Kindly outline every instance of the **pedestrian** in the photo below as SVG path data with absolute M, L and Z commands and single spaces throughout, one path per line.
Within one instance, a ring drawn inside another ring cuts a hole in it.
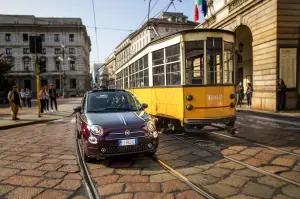
M 286 101 L 286 92 L 287 88 L 286 84 L 285 84 L 283 79 L 280 79 L 277 86 L 277 111 L 283 111 L 285 109 Z
M 26 106 L 25 93 L 24 89 L 21 89 L 20 96 L 21 94 L 21 99 L 24 106 L 25 108 Z
M 252 100 L 253 88 L 251 83 L 248 83 L 247 86 L 246 94 L 247 98 L 247 108 L 251 108 L 252 104 Z
M 57 94 L 56 90 L 53 85 L 54 84 L 50 84 L 49 94 L 50 96 L 50 100 L 52 112 L 53 112 L 53 101 L 54 103 L 56 112 L 57 110 L 57 100 L 56 102 Z
M 240 106 L 241 107 L 243 97 L 244 93 L 243 92 L 243 87 L 241 82 L 237 85 L 236 90 L 236 94 L 237 102 L 237 106 Z
M 43 87 L 39 94 L 40 94 L 40 99 L 41 109 L 41 113 L 44 113 L 45 109 L 45 97 L 46 99 L 45 87 Z
M 32 91 L 30 89 L 26 88 L 25 95 L 25 100 L 27 104 L 28 107 L 31 108 L 31 103 L 32 95 Z
M 45 110 L 46 113 L 49 112 L 49 103 L 50 97 L 48 92 L 48 88 L 47 85 L 44 86 L 45 90 L 45 108 L 46 112 Z
M 19 117 L 18 119 L 17 115 L 20 107 L 22 110 L 22 102 L 20 92 L 19 94 L 18 90 L 16 86 L 13 86 L 12 92 L 11 90 L 8 94 L 8 99 L 11 109 L 11 114 L 12 120 L 19 120 Z

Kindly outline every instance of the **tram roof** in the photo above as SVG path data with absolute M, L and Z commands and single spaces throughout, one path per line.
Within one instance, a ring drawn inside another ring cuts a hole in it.
M 171 33 L 155 39 L 150 42 L 149 44 L 150 44 L 157 41 L 162 40 L 175 35 L 182 34 L 190 33 L 205 32 L 214 32 L 225 33 L 235 35 L 235 32 L 229 31 L 230 30 L 218 29 L 206 29 L 203 28 L 199 29 L 193 29 L 183 30 Z

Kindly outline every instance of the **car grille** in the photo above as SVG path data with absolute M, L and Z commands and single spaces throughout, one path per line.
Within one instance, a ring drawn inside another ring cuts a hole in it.
M 148 144 L 140 144 L 140 145 L 124 146 L 112 146 L 108 147 L 107 152 L 107 154 L 113 154 L 124 153 L 135 152 L 139 152 L 149 150 L 148 146 L 146 145 Z

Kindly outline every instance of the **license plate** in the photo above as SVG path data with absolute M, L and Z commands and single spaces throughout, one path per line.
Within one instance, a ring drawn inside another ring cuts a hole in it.
M 134 145 L 138 144 L 138 143 L 137 139 L 129 139 L 127 140 L 118 140 L 118 145 L 121 146 L 125 146 Z

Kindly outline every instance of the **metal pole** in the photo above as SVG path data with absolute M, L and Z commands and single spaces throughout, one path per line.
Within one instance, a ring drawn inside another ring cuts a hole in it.
M 37 92 L 37 101 L 38 113 L 38 117 L 41 117 L 41 113 L 40 100 L 40 94 L 39 96 L 40 90 L 40 76 L 38 68 L 39 67 L 38 62 L 38 56 L 36 56 L 36 62 L 35 66 L 36 76 Z
M 64 68 L 64 60 L 65 62 L 64 57 L 64 50 L 65 46 L 63 46 L 63 53 L 62 51 L 63 55 L 63 86 L 62 84 L 63 88 L 62 86 L 63 90 L 63 99 L 65 96 L 64 90 L 64 86 L 65 80 L 64 82 L 65 77 Z

